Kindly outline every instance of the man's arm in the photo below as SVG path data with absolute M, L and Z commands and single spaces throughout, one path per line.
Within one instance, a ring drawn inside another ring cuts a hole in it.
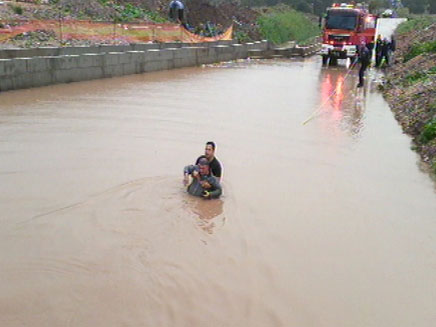
M 189 175 L 193 175 L 191 176 L 196 177 L 198 176 L 198 166 L 192 165 L 187 165 L 189 166 L 185 166 L 183 172 L 184 176 L 183 183 L 185 186 L 189 183 Z
M 192 174 L 193 170 L 194 171 L 196 167 L 195 165 L 187 165 L 189 166 L 185 166 L 183 170 L 184 175 L 187 175 Z
M 213 198 L 211 199 L 219 198 L 222 193 L 222 188 L 219 182 L 213 177 L 209 177 L 207 181 L 211 186 L 211 190 L 209 191 L 208 189 L 208 196 L 207 194 L 206 198 Z

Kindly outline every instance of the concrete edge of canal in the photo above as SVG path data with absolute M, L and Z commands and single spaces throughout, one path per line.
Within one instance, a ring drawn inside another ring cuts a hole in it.
M 126 46 L 113 46 L 58 48 L 19 49 L 3 50 L 0 53 L 0 75 L 0 92 L 11 90 L 37 87 L 55 84 L 75 82 L 149 72 L 202 65 L 247 58 L 253 51 L 262 52 L 271 49 L 269 41 L 259 41 L 252 43 L 236 44 L 231 41 L 220 41 L 203 44 L 170 43 L 164 44 L 138 44 Z

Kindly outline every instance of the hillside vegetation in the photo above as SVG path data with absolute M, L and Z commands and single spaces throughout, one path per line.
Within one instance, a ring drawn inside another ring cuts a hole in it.
M 431 165 L 432 169 L 436 174 L 436 55 L 436 19 L 429 17 L 420 17 L 401 24 L 397 31 L 397 41 L 398 45 L 396 53 L 395 65 L 387 73 L 387 81 L 384 92 L 398 120 L 406 133 L 412 136 L 414 141 L 414 147 L 420 154 L 423 160 Z

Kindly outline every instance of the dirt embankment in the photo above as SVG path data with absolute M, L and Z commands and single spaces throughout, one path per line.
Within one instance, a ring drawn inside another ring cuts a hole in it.
M 195 26 L 199 26 L 208 22 L 226 27 L 227 27 L 233 24 L 236 32 L 236 34 L 243 33 L 251 40 L 260 40 L 261 38 L 257 24 L 257 20 L 259 13 L 249 8 L 232 1 L 228 2 L 224 2 L 218 5 L 214 5 L 206 0 L 190 0 L 186 2 L 187 4 L 187 20 L 190 25 Z
M 384 88 L 384 94 L 403 130 L 413 138 L 414 147 L 420 155 L 423 161 L 430 165 L 434 173 L 436 173 L 436 56 L 435 48 L 436 32 L 436 23 L 423 29 L 411 31 L 401 35 L 397 35 L 397 50 L 395 54 L 395 64 L 386 71 L 386 84 Z
M 24 1 L 6 1 L 0 2 L 0 28 L 10 25 L 18 25 L 20 21 L 35 20 L 57 20 L 61 18 L 65 20 L 80 20 L 103 21 L 111 22 L 115 20 L 131 22 L 165 22 L 168 17 L 168 8 L 171 0 L 121 0 L 117 1 L 111 0 L 104 3 L 98 0 L 60 0 L 56 2 L 23 0 Z M 242 42 L 261 39 L 257 21 L 259 13 L 234 1 L 224 2 L 217 4 L 207 0 L 185 0 L 186 12 L 186 21 L 195 31 L 200 33 L 207 22 L 219 30 L 223 30 L 233 23 L 234 29 L 234 37 Z M 98 43 L 98 38 L 82 39 L 69 39 L 67 43 L 60 41 L 51 30 L 39 30 L 31 33 L 24 33 L 5 42 L 0 43 L 0 48 L 13 47 L 23 47 L 71 45 L 87 45 Z M 115 39 L 114 44 L 119 44 Z

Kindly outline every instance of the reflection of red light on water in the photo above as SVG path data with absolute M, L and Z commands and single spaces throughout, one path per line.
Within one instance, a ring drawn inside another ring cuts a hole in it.
M 329 73 L 323 81 L 321 87 L 321 97 L 322 103 L 325 103 L 333 90 L 332 88 L 331 81 L 331 77 Z
M 344 98 L 344 76 L 338 76 L 337 80 L 332 83 L 332 79 L 330 74 L 325 77 L 322 83 L 321 87 L 322 103 L 328 104 L 329 100 L 333 103 L 334 109 L 339 110 Z
M 328 73 L 323 80 L 321 86 L 321 103 L 323 104 L 324 110 L 331 111 L 334 120 L 340 120 L 342 117 L 342 110 L 343 102 L 345 95 L 345 91 L 344 87 L 345 81 L 343 74 L 337 76 Z
M 338 79 L 336 83 L 336 93 L 334 96 L 334 107 L 336 110 L 340 110 L 340 107 L 342 103 L 344 96 L 343 88 L 344 82 L 344 78 L 341 74 Z

